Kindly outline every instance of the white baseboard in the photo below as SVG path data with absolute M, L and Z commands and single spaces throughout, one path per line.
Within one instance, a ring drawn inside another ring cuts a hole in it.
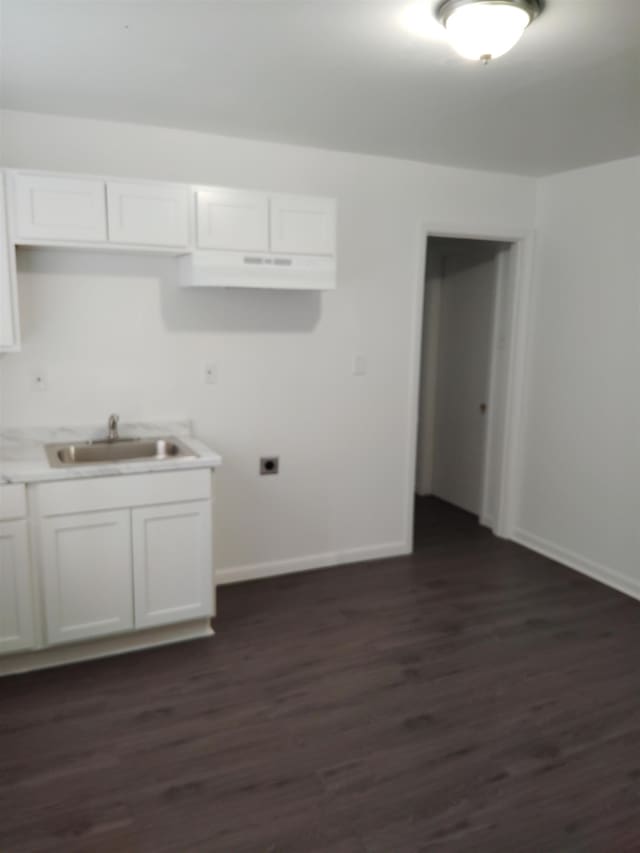
M 640 581 L 629 577 L 555 544 L 517 527 L 513 534 L 513 540 L 524 546 L 589 577 L 640 601 Z
M 314 570 L 358 562 L 402 556 L 412 552 L 411 541 L 398 541 L 382 544 L 292 558 L 220 569 L 216 571 L 216 585 L 223 585 L 299 572 Z M 516 528 L 511 538 L 516 542 L 540 554 L 634 598 L 640 601 L 640 581 L 617 572 L 523 529 Z
M 216 585 L 222 585 L 324 568 L 339 565 L 404 555 L 411 552 L 411 546 L 401 541 L 369 546 L 364 546 L 337 552 L 329 552 L 286 559 L 226 568 L 216 569 Z

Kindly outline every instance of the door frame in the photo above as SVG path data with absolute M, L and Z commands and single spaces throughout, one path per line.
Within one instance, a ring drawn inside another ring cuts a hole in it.
M 505 350 L 507 365 L 504 393 L 504 420 L 503 447 L 495 516 L 492 520 L 493 533 L 504 538 L 513 538 L 521 474 L 519 462 L 522 443 L 524 392 L 529 333 L 529 312 L 531 297 L 534 249 L 534 230 L 473 223 L 463 226 L 459 224 L 431 223 L 422 221 L 418 229 L 416 256 L 416 275 L 412 303 L 413 319 L 410 338 L 410 367 L 409 422 L 404 539 L 407 553 L 413 552 L 414 497 L 415 493 L 424 301 L 426 268 L 429 237 L 440 237 L 483 240 L 511 244 L 512 265 L 510 283 L 513 289 L 513 300 Z M 483 511 L 487 496 L 486 481 L 489 453 L 485 453 L 483 496 Z M 492 351 L 490 389 L 495 385 L 494 373 L 497 361 Z M 489 447 L 491 431 L 496 421 L 487 424 L 487 448 Z

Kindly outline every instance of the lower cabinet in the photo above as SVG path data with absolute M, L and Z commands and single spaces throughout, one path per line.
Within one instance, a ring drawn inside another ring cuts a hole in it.
M 211 506 L 207 501 L 132 509 L 132 532 L 135 612 L 135 623 L 137 628 L 150 627 L 210 615 L 213 597 L 211 564 L 212 559 Z
M 0 675 L 147 646 L 212 634 L 209 620 L 215 613 L 212 526 L 212 478 L 210 469 L 195 469 L 88 478 L 31 484 L 0 484 Z
M 43 518 L 41 522 L 41 549 L 47 638 L 49 644 L 77 641 L 132 629 L 134 625 L 133 604 L 131 542 L 131 514 L 129 510 L 116 510 L 105 512 L 92 512 Z
M 100 478 L 37 485 L 34 501 L 39 517 L 39 562 L 43 595 L 46 645 L 69 643 L 211 617 L 213 613 L 212 517 L 211 478 L 209 470 L 199 470 Z
M 35 635 L 28 538 L 28 527 L 26 519 L 14 521 L 0 522 L 0 654 L 28 649 L 34 645 Z

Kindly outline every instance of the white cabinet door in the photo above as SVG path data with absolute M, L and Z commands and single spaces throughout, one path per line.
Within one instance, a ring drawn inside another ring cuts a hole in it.
M 132 579 L 130 510 L 114 510 L 106 512 L 92 512 L 43 518 L 41 522 L 41 553 L 48 643 L 52 644 L 80 640 L 128 630 L 133 627 L 133 586 Z
M 308 197 L 295 195 L 283 196 L 272 196 L 270 213 L 271 233 L 270 247 L 273 252 L 292 254 L 335 255 L 336 208 L 334 199 Z
M 135 594 L 135 619 L 137 629 L 213 615 L 213 580 L 212 557 L 211 507 L 210 501 L 193 502 L 134 509 L 132 515 Z
M 16 239 L 76 242 L 95 241 L 105 241 L 107 236 L 104 180 L 88 178 L 78 178 L 25 173 L 14 173 L 15 213 L 16 218 L 15 231 Z
M 0 523 L 0 654 L 31 648 L 34 644 L 34 621 L 28 541 L 28 528 L 25 520 Z
M 266 194 L 222 188 L 210 188 L 196 191 L 197 243 L 198 248 L 209 249 L 248 251 L 269 251 L 269 221 L 268 198 Z
M 109 238 L 110 242 L 153 246 L 186 247 L 188 242 L 188 192 L 186 187 L 149 183 L 137 183 L 114 181 L 107 181 L 108 222 Z
M 17 290 L 17 279 L 14 246 L 9 243 L 4 176 L 0 172 L 0 350 L 16 350 L 19 346 L 19 332 Z

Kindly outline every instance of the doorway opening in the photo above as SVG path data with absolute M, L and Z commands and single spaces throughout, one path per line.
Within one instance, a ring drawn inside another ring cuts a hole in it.
M 423 523 L 435 501 L 444 502 L 476 516 L 480 524 L 504 536 L 503 506 L 507 463 L 505 453 L 509 396 L 510 361 L 513 349 L 518 242 L 428 235 L 425 267 L 415 472 L 415 525 Z

